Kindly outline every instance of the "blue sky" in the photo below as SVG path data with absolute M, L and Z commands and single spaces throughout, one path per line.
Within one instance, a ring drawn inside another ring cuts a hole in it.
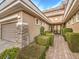
M 54 8 L 58 6 L 62 3 L 63 0 L 32 0 L 33 3 L 41 10 L 45 10 L 50 8 Z
M 2 1 L 3 0 L 0 0 L 0 4 Z

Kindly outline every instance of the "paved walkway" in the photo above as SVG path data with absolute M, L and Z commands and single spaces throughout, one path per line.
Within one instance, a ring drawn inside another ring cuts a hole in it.
M 60 35 L 55 35 L 54 38 L 54 47 L 50 47 L 48 51 L 47 50 L 46 59 L 79 59 L 79 54 L 75 53 L 72 53 L 69 48 L 67 44 L 67 42 L 65 42 L 64 38 Z

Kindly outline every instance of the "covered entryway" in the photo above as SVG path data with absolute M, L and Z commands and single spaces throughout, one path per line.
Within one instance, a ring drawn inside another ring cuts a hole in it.
M 60 25 L 52 25 L 52 29 L 53 33 L 58 34 L 62 33 L 61 32 L 62 25 L 58 24 Z
M 2 40 L 13 41 L 11 42 L 16 42 L 17 33 L 16 35 L 17 32 L 16 23 L 9 23 L 7 24 L 2 24 Z

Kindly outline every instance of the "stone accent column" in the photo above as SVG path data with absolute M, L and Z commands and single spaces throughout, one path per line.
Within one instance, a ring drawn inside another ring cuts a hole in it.
M 17 23 L 17 27 L 18 33 L 17 31 L 18 37 L 18 41 L 20 45 L 21 49 L 22 48 L 26 46 L 30 43 L 30 39 L 29 35 L 28 24 L 23 22 L 19 22 Z
M 30 43 L 30 37 L 28 27 L 29 29 L 28 24 L 29 23 L 23 22 L 23 13 L 21 12 L 19 12 L 17 19 L 18 17 L 18 21 L 16 25 L 17 27 L 17 42 L 19 47 L 22 48 L 26 46 Z

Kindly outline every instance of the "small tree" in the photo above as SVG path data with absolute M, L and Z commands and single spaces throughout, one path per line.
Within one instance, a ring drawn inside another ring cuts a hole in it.
M 43 25 L 40 29 L 40 34 L 43 35 L 44 35 L 44 29 Z

